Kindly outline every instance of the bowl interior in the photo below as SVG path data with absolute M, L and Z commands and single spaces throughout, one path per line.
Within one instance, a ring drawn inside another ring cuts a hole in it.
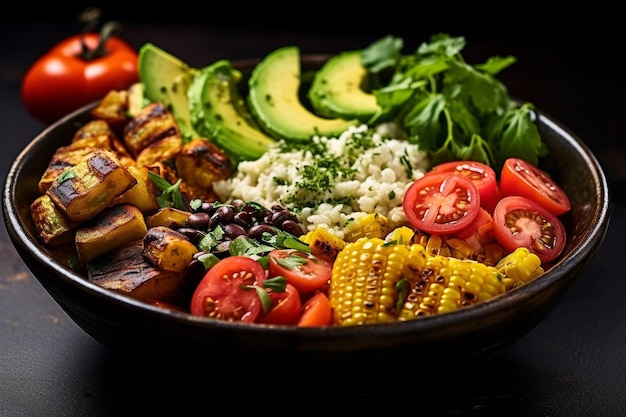
M 361 356 L 389 355 L 391 351 L 432 354 L 434 350 L 444 357 L 493 354 L 520 337 L 537 323 L 557 301 L 595 254 L 606 233 L 610 212 L 609 192 L 605 176 L 597 160 L 581 139 L 558 122 L 541 112 L 537 112 L 539 129 L 549 148 L 549 154 L 541 166 L 553 175 L 571 199 L 572 210 L 561 217 L 569 235 L 564 254 L 541 278 L 526 286 L 484 303 L 455 312 L 402 323 L 341 328 L 300 329 L 293 327 L 246 325 L 212 321 L 157 308 L 90 283 L 61 262 L 59 250 L 42 246 L 29 212 L 30 205 L 38 195 L 37 184 L 55 150 L 69 143 L 78 125 L 87 121 L 93 104 L 76 111 L 46 129 L 29 143 L 14 161 L 6 178 L 3 193 L 3 213 L 8 232 L 17 250 L 37 278 L 67 313 L 93 337 L 116 349 L 137 351 L 162 356 L 195 358 L 214 350 L 221 352 L 282 352 L 299 358 L 318 359 L 355 359 Z M 320 64 L 324 56 L 304 57 L 303 69 Z M 247 75 L 257 59 L 236 64 Z

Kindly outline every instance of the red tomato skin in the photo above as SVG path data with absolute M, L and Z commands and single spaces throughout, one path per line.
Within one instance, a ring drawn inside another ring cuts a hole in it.
M 83 106 L 103 97 L 111 90 L 123 90 L 128 88 L 134 83 L 139 81 L 137 65 L 137 52 L 120 38 L 110 37 L 106 42 L 107 54 L 89 61 L 83 60 L 79 55 L 82 49 L 81 36 L 75 35 L 60 42 L 41 57 L 29 68 L 22 81 L 21 96 L 26 109 L 37 119 L 48 124 Z M 90 49 L 95 49 L 101 36 L 96 33 L 85 33 L 84 40 Z
M 472 223 L 478 214 L 480 206 L 480 196 L 478 190 L 472 181 L 463 176 L 445 173 L 431 173 L 413 182 L 406 191 L 403 203 L 403 208 L 409 222 L 418 229 L 430 234 L 445 235 L 457 233 Z M 444 214 L 448 211 L 452 213 L 457 212 L 457 207 L 459 200 L 465 200 L 465 205 L 458 217 L 447 219 L 452 214 Z M 446 219 L 441 223 L 436 216 L 443 212 Z
M 486 164 L 476 161 L 466 161 L 460 160 L 441 163 L 433 167 L 427 174 L 438 173 L 445 173 L 459 175 L 463 176 L 471 180 L 476 186 L 480 194 L 481 206 L 486 209 L 491 214 L 499 198 L 499 193 L 496 174 L 492 167 Z
M 478 250 L 483 246 L 492 242 L 495 241 L 495 236 L 493 230 L 493 217 L 487 210 L 481 207 L 479 210 L 478 214 L 472 223 L 462 230 L 454 234 L 453 236 L 465 240 L 474 250 Z
M 560 255 L 564 248 L 566 241 L 566 233 L 563 225 L 556 215 L 534 201 L 522 196 L 510 196 L 502 198 L 494 210 L 493 219 L 493 231 L 497 242 L 510 253 L 519 247 L 525 247 L 538 256 L 543 263 L 552 261 Z M 547 245 L 539 240 L 541 236 L 541 226 L 536 221 L 523 218 L 515 222 L 516 229 L 515 233 L 507 223 L 507 218 L 512 219 L 509 214 L 515 210 L 527 211 L 551 224 L 552 228 L 552 241 Z
M 256 261 L 251 258 L 243 256 L 231 256 L 223 259 L 209 269 L 197 287 L 191 299 L 190 311 L 192 315 L 221 319 L 230 321 L 255 322 L 261 311 L 261 301 L 255 290 L 251 288 L 247 289 L 242 288 L 242 285 L 248 286 L 257 285 L 261 286 L 266 277 L 264 268 Z M 216 305 L 213 311 L 206 312 L 205 301 L 209 297 L 216 301 Z
M 570 210 L 571 206 L 568 196 L 558 184 L 537 167 L 519 158 L 508 158 L 505 162 L 501 171 L 500 186 L 502 197 L 518 195 L 528 198 L 536 202 L 558 216 Z
M 324 292 L 319 291 L 312 295 L 302 306 L 300 319 L 297 324 L 298 327 L 320 327 L 332 325 L 332 308 L 328 298 Z
M 300 312 L 302 305 L 300 294 L 294 286 L 288 283 L 287 283 L 284 292 L 272 292 L 269 294 L 273 304 L 272 309 L 266 314 L 260 314 L 257 320 L 258 323 L 282 325 L 292 325 L 296 324 L 300 317 Z
M 290 249 L 275 249 L 269 253 L 269 268 L 271 276 L 284 276 L 288 283 L 292 284 L 297 289 L 300 294 L 309 294 L 325 286 L 329 280 L 332 272 L 332 263 L 328 260 L 317 257 L 314 255 Z M 289 268 L 282 265 L 277 261 L 288 259 L 289 256 L 296 256 L 301 258 L 306 261 L 303 265 Z

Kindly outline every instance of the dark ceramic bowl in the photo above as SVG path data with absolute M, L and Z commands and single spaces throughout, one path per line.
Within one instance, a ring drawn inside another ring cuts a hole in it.
M 538 111 L 539 129 L 549 148 L 549 156 L 542 167 L 550 172 L 571 198 L 572 210 L 562 218 L 569 237 L 562 258 L 541 277 L 528 285 L 486 302 L 454 312 L 400 323 L 349 327 L 306 328 L 237 324 L 200 318 L 155 307 L 93 284 L 56 259 L 54 251 L 42 245 L 29 213 L 29 205 L 38 196 L 37 183 L 55 150 L 69 143 L 78 123 L 88 121 L 90 105 L 69 115 L 46 129 L 29 143 L 14 161 L 6 178 L 3 194 L 3 214 L 9 235 L 23 260 L 43 286 L 70 317 L 89 334 L 105 345 L 130 357 L 154 359 L 182 366 L 206 363 L 209 357 L 250 366 L 243 358 L 255 360 L 277 358 L 283 363 L 293 361 L 297 364 L 327 362 L 361 363 L 373 360 L 388 360 L 403 355 L 415 362 L 424 363 L 422 357 L 433 363 L 481 360 L 493 356 L 532 329 L 561 298 L 592 259 L 604 238 L 609 224 L 610 212 L 609 192 L 605 176 L 598 162 L 583 141 L 558 122 Z

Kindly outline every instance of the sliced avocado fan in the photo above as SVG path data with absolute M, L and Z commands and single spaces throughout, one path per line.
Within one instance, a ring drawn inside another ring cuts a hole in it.
M 251 112 L 259 124 L 268 134 L 277 139 L 293 140 L 298 141 L 307 140 L 314 136 L 337 136 L 359 121 L 355 119 L 348 120 L 341 118 L 324 118 L 308 110 L 300 101 L 299 92 L 301 77 L 300 51 L 298 47 L 286 46 L 272 51 L 253 69 L 249 82 L 248 104 Z
M 202 69 L 196 74 L 188 91 L 189 106 L 192 126 L 200 135 L 215 143 L 232 158 L 237 161 L 258 159 L 262 155 L 276 142 L 273 138 L 265 134 L 257 124 L 245 105 L 245 101 L 238 92 L 237 84 L 241 79 L 241 72 L 231 66 L 230 61 L 220 60 Z

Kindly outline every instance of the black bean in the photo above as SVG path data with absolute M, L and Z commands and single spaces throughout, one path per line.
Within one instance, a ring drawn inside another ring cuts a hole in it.
M 249 229 L 247 234 L 250 238 L 261 241 L 261 240 L 263 233 L 269 233 L 275 236 L 276 232 L 270 225 L 264 224 L 259 224 L 253 226 Z
M 250 213 L 245 211 L 242 211 L 235 213 L 233 217 L 233 222 L 245 228 L 249 227 L 253 223 L 253 219 Z
M 211 215 L 207 226 L 207 230 L 212 230 L 217 226 L 220 224 L 222 219 L 218 212 L 215 213 Z
M 200 206 L 197 210 L 198 212 L 202 212 L 210 214 L 213 212 L 214 207 L 213 203 L 209 202 L 202 202 Z
M 232 206 L 227 205 L 223 205 L 216 208 L 216 214 L 219 214 L 221 218 L 221 222 L 224 224 L 228 223 L 228 222 L 232 221 L 234 215 L 234 211 Z
M 297 221 L 297 219 L 295 215 L 294 215 L 290 212 L 284 209 L 283 209 L 279 211 L 276 211 L 272 214 L 270 222 L 274 225 L 280 227 L 281 224 L 287 220 Z
M 234 199 L 231 203 L 231 204 L 236 212 L 240 211 L 245 204 L 246 204 L 243 200 L 239 199 Z
M 301 226 L 295 221 L 290 219 L 288 219 L 283 222 L 279 227 L 284 231 L 293 235 L 297 237 L 299 237 L 304 234 L 304 233 Z
M 206 269 L 203 263 L 199 260 L 194 258 L 190 262 L 186 267 L 183 274 L 184 284 L 186 289 L 189 293 L 193 292 L 206 273 Z
M 246 235 L 246 230 L 241 226 L 237 224 L 233 223 L 229 223 L 225 225 L 224 226 L 224 232 L 226 237 L 230 239 L 234 239 L 239 236 Z
M 201 230 L 206 230 L 209 224 L 210 216 L 207 212 L 197 212 L 195 213 L 191 213 L 187 219 L 187 224 L 189 227 Z
M 199 243 L 203 236 L 202 232 L 199 230 L 192 227 L 182 227 L 177 229 L 177 231 L 181 233 L 187 237 L 190 241 L 196 245 Z

